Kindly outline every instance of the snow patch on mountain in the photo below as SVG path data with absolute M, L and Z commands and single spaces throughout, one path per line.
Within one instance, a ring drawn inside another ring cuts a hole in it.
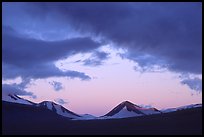
M 76 118 L 81 117 L 77 114 L 75 114 L 75 113 L 70 111 L 66 109 L 62 106 L 50 101 L 44 101 L 38 104 L 40 105 L 37 106 L 43 106 L 52 111 L 53 111 L 58 114 L 62 116 L 72 118 Z
M 4 95 L 2 92 L 2 99 L 3 101 L 16 103 L 29 105 L 33 105 L 36 103 L 32 103 L 32 102 L 25 99 L 21 98 L 18 96 L 14 94 L 8 94 L 4 93 Z
M 128 101 L 125 101 L 121 103 L 113 109 L 108 113 L 105 115 L 99 118 L 100 119 L 105 119 L 118 118 L 122 118 L 135 117 L 147 115 L 156 114 L 160 114 L 161 112 L 155 108 L 146 108 L 138 106 Z
M 132 117 L 141 116 L 144 114 L 138 114 L 133 111 L 128 111 L 126 106 L 122 109 L 120 110 L 122 111 L 120 111 L 114 115 L 109 118 L 121 118 Z

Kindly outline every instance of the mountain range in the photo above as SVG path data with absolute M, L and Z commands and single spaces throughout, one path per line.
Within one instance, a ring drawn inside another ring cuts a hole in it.
M 136 105 L 128 101 L 125 101 L 121 103 L 111 110 L 111 111 L 104 115 L 99 117 L 95 117 L 95 116 L 89 114 L 85 114 L 83 115 L 77 114 L 69 110 L 58 104 L 51 101 L 44 101 L 40 103 L 35 103 L 20 97 L 15 94 L 7 94 L 2 96 L 2 101 L 13 103 L 23 104 L 26 105 L 30 105 L 36 107 L 41 107 L 41 108 L 50 110 L 53 113 L 55 113 L 61 116 L 66 117 L 70 119 L 77 120 L 84 120 L 103 119 L 118 119 L 122 118 L 135 117 L 142 116 L 159 114 L 172 112 L 185 109 L 200 107 L 202 107 L 202 104 L 193 104 L 176 108 L 170 108 L 163 110 L 159 110 L 155 108 L 147 108 Z
M 22 98 L 14 94 L 9 94 L 2 97 L 2 134 L 5 135 L 202 135 L 202 104 L 194 104 L 176 108 L 171 108 L 164 110 L 159 110 L 155 108 L 144 108 L 127 101 L 122 102 L 106 114 L 102 116 L 98 117 L 93 116 L 89 114 L 80 115 L 73 112 L 56 103 L 49 101 L 44 101 L 40 103 L 34 103 L 28 100 Z

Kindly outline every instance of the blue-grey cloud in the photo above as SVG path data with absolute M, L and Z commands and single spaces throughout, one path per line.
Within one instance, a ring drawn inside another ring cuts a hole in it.
M 54 100 L 56 101 L 56 102 L 62 105 L 65 104 L 69 103 L 67 102 L 62 99 L 58 98 Z
M 44 3 L 34 3 L 10 4 L 4 3 L 8 6 L 3 14 L 6 18 L 3 24 L 7 24 L 13 26 L 8 15 L 16 15 L 17 13 L 30 21 L 38 23 L 42 20 L 48 18 L 52 15 L 52 21 L 60 23 L 65 22 L 81 33 L 90 33 L 94 36 L 100 36 L 107 40 L 115 43 L 115 45 L 127 48 L 129 53 L 132 53 L 130 58 L 134 58 L 138 56 L 138 51 L 142 53 L 148 54 L 157 59 L 163 59 L 167 65 L 169 70 L 180 72 L 187 72 L 201 74 L 202 66 L 202 4 L 198 2 L 185 3 L 181 2 L 177 3 L 133 3 L 129 2 L 125 3 L 114 3 L 116 2 L 108 3 L 105 2 L 93 3 L 48 3 Z M 19 28 L 24 24 L 16 19 L 17 22 L 14 28 Z M 56 26 L 59 30 L 60 25 L 48 25 L 50 29 Z M 8 10 L 13 8 L 17 11 L 15 12 L 11 10 Z M 24 27 L 30 30 L 29 25 Z M 39 28 L 44 29 L 39 24 Z M 63 24 L 61 27 L 66 28 Z M 20 7 L 21 10 L 16 10 Z
M 52 85 L 55 91 L 61 91 L 59 90 L 63 89 L 62 83 L 54 81 L 48 83 L 51 85 Z
M 4 61 L 9 63 L 10 64 L 26 66 L 27 65 L 32 65 L 32 64 L 37 62 L 38 63 L 53 61 L 58 61 L 56 60 L 62 59 L 68 56 L 69 55 L 74 54 L 77 52 L 87 52 L 96 48 L 100 45 L 99 43 L 94 41 L 90 38 L 87 37 L 83 38 L 75 38 L 61 41 L 51 42 L 47 42 L 39 40 L 32 39 L 28 39 L 16 37 L 4 34 L 3 35 L 2 37 L 3 41 L 2 43 L 3 47 L 3 59 Z
M 135 51 L 136 55 L 132 55 L 129 51 L 128 53 L 118 54 L 122 59 L 129 59 L 133 61 L 137 62 L 138 65 L 133 67 L 135 71 L 138 71 L 142 73 L 145 72 L 164 72 L 165 69 L 163 68 L 168 68 L 168 65 L 164 59 L 160 58 L 158 58 L 149 54 L 146 53 L 136 52 Z
M 28 37 L 45 40 L 51 40 L 49 41 L 66 39 L 69 34 L 70 36 L 71 31 L 72 31 L 69 27 L 67 22 L 58 21 L 57 17 L 61 17 L 59 15 L 55 15 L 51 14 L 54 12 L 49 12 L 49 14 L 44 14 L 44 9 L 40 9 L 42 8 L 34 5 L 38 5 L 37 3 L 33 5 L 30 2 L 30 4 L 22 2 L 20 3 L 10 3 L 4 2 L 2 5 L 2 21 L 3 25 L 5 25 L 11 27 L 20 34 L 25 36 L 23 37 Z M 44 15 L 46 16 L 41 16 Z
M 198 78 L 192 78 L 194 79 L 190 78 L 189 78 L 182 80 L 181 83 L 188 86 L 189 88 L 196 91 L 200 93 L 201 91 L 202 93 L 202 80 Z
M 79 52 L 80 53 L 91 51 L 99 46 L 99 43 L 96 42 L 87 37 L 85 38 L 75 38 L 62 41 L 52 42 L 47 42 L 39 40 L 31 39 L 27 39 L 6 34 L 3 34 L 2 38 L 3 38 L 2 46 L 3 67 L 2 65 L 3 71 L 3 78 L 14 78 L 20 76 L 24 79 L 25 78 L 46 78 L 54 76 L 58 76 L 60 77 L 65 76 L 73 78 L 76 77 L 80 78 L 84 80 L 90 79 L 90 77 L 82 72 L 72 71 L 62 71 L 54 65 L 55 61 L 59 60 Z
M 125 3 L 108 3 L 104 2 L 94 3 L 48 3 L 44 2 L 42 3 L 3 3 L 3 25 L 12 27 L 15 31 L 25 33 L 25 31 L 32 32 L 32 35 L 39 34 L 40 36 L 43 30 L 47 34 L 51 30 L 50 34 L 54 32 L 56 37 L 57 31 L 63 29 L 70 32 L 76 31 L 83 35 L 94 38 L 98 37 L 107 43 L 109 42 L 113 43 L 116 47 L 121 47 L 127 49 L 127 54 L 125 57 L 136 62 L 144 71 L 156 66 L 180 73 L 202 74 L 202 3 L 196 2 L 182 3 L 184 2 L 160 3 L 133 3 L 129 2 Z M 42 51 L 48 50 L 47 55 L 43 53 L 39 53 L 39 56 L 34 59 L 42 60 L 41 56 L 46 58 L 52 55 L 52 61 L 63 56 L 64 58 L 64 48 L 60 48 L 59 54 L 47 49 L 47 46 L 43 46 Z M 99 64 L 101 63 L 94 60 L 86 60 L 87 64 Z M 63 42 L 64 44 L 71 41 L 68 40 Z M 74 46 L 69 46 L 70 50 L 76 46 Z M 46 42 L 42 45 L 47 45 L 50 42 Z M 11 60 L 7 55 L 7 61 Z M 60 42 L 56 44 L 64 45 Z M 83 46 L 85 50 L 88 46 Z M 3 56 L 3 62 L 5 59 L 4 54 Z M 3 45 L 5 40 L 3 36 Z M 81 38 L 77 38 L 75 40 L 77 41 Z M 16 48 L 11 48 L 15 51 L 16 51 Z M 5 50 L 4 44 L 2 49 Z M 80 45 L 77 49 L 82 48 Z M 73 51 L 80 52 L 79 50 L 75 50 Z M 26 58 L 21 56 L 21 59 Z M 40 41 L 37 41 L 35 45 Z M 13 53 L 12 49 L 10 53 Z
M 91 77 L 82 72 L 74 71 L 69 71 L 71 70 L 66 71 L 62 71 L 53 64 L 37 64 L 34 66 L 21 67 L 9 64 L 3 62 L 2 67 L 2 72 L 3 79 L 9 79 L 18 77 L 22 77 L 24 81 L 25 77 L 27 80 L 28 78 L 33 79 L 31 78 L 36 79 L 44 78 L 55 77 L 64 77 L 75 78 L 79 78 L 83 80 L 90 80 L 91 78 Z
M 107 60 L 110 54 L 105 52 L 100 51 L 99 53 L 99 51 L 95 51 L 95 53 L 94 51 L 89 59 L 82 60 L 81 62 L 83 62 L 83 65 L 88 66 L 98 66 L 103 65 L 104 61 Z
M 45 3 L 29 4 L 34 9 L 41 9 L 42 17 L 49 16 L 51 11 L 62 17 L 61 20 L 65 21 L 73 26 L 77 30 L 81 31 L 81 33 L 91 32 L 92 35 L 97 36 L 101 36 L 108 41 L 112 41 L 118 46 L 128 49 L 128 52 L 132 54 L 130 58 L 137 58 L 138 54 L 138 51 L 142 53 L 147 53 L 153 57 L 152 60 L 156 59 L 160 59 L 164 60 L 167 68 L 172 71 L 181 72 L 188 72 L 197 74 L 201 74 L 202 66 L 202 4 L 200 3 L 149 3 L 108 3 L 102 2 L 100 3 Z M 35 12 L 27 12 L 32 16 Z M 153 61 L 156 65 L 159 62 Z M 153 62 L 150 60 L 145 60 L 148 61 Z M 148 67 L 148 62 L 146 65 Z
M 16 84 L 11 84 L 13 85 L 7 84 L 2 84 L 2 92 L 4 92 L 6 94 L 14 94 L 24 96 L 32 96 L 30 97 L 35 98 L 38 97 L 31 92 L 25 90 L 20 86 Z

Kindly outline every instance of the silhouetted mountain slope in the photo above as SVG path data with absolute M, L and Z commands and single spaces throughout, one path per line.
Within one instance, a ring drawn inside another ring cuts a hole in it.
M 4 93 L 2 97 L 2 100 L 6 102 L 11 102 L 17 104 L 22 104 L 29 105 L 37 107 L 42 107 L 46 109 L 50 110 L 59 115 L 70 118 L 81 118 L 81 116 L 67 109 L 62 106 L 51 101 L 44 101 L 38 104 L 39 103 L 35 103 L 20 97 L 15 94 L 6 94 Z
M 148 115 L 140 117 L 136 117 L 120 119 L 93 120 L 83 121 L 74 121 L 56 114 L 49 110 L 42 107 L 34 108 L 34 106 L 25 105 L 5 102 L 3 100 L 2 109 L 2 130 L 3 134 L 34 134 L 38 135 L 45 134 L 45 135 L 50 134 L 60 135 L 67 134 L 65 135 L 76 134 L 97 134 L 95 135 L 104 134 L 134 134 L 138 135 L 143 134 L 152 134 L 156 135 L 163 134 L 184 134 L 189 135 L 202 134 L 202 107 L 192 108 L 184 110 L 180 110 L 175 112 L 165 113 L 157 115 Z

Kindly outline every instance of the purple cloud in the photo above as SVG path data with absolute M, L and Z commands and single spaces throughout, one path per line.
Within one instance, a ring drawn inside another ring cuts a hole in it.
M 62 83 L 54 81 L 48 83 L 51 85 L 52 85 L 55 91 L 61 91 L 59 90 L 63 89 Z
M 183 80 L 180 82 L 184 85 L 186 85 L 191 89 L 200 93 L 201 91 L 202 93 L 202 79 L 196 78 L 191 79 L 193 78 L 188 78 Z

